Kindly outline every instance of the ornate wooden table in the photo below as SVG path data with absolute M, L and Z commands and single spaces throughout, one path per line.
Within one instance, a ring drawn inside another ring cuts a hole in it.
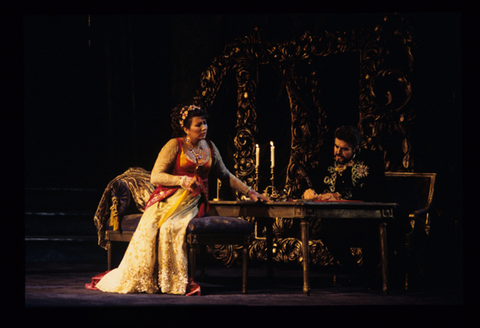
M 301 226 L 301 235 L 303 259 L 303 293 L 308 296 L 310 294 L 309 271 L 309 224 L 308 220 L 311 218 L 317 218 L 342 221 L 342 219 L 357 220 L 373 220 L 378 223 L 381 258 L 382 288 L 385 295 L 388 291 L 387 252 L 387 236 L 386 232 L 387 222 L 391 222 L 394 218 L 394 211 L 397 206 L 397 203 L 381 203 L 348 201 L 322 202 L 297 201 L 277 202 L 269 202 L 263 203 L 259 202 L 239 201 L 210 201 L 210 207 L 208 215 L 215 215 L 237 217 L 245 216 L 268 218 L 286 218 L 299 219 Z

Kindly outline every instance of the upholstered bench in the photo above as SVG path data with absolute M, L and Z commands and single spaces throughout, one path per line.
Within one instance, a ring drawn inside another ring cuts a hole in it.
M 195 253 L 199 250 L 201 245 L 212 245 L 216 244 L 235 245 L 243 245 L 242 254 L 242 265 L 243 269 L 242 276 L 242 292 L 246 293 L 247 280 L 248 274 L 248 250 L 249 240 L 252 235 L 254 230 L 252 225 L 248 222 L 240 218 L 217 216 L 209 216 L 192 219 L 187 227 L 186 237 L 189 254 L 190 273 L 190 277 L 194 278 L 195 270 Z M 204 272 L 204 266 L 202 261 L 202 275 Z
M 252 225 L 243 219 L 231 217 L 211 216 L 196 218 L 191 220 L 186 230 L 186 238 L 189 261 L 189 270 L 190 277 L 194 278 L 196 265 L 195 256 L 196 252 L 200 250 L 200 255 L 204 255 L 201 246 L 206 245 L 224 244 L 227 245 L 243 245 L 242 260 L 242 292 L 246 293 L 247 280 L 248 274 L 248 245 L 254 230 Z M 127 186 L 123 181 L 119 180 L 114 184 L 111 192 L 112 204 L 112 214 L 108 220 L 105 235 L 108 257 L 108 270 L 112 270 L 112 242 L 129 242 L 140 221 L 142 214 L 138 213 L 127 214 L 132 208 L 130 201 L 131 196 Z M 202 275 L 204 272 L 204 261 L 202 261 Z

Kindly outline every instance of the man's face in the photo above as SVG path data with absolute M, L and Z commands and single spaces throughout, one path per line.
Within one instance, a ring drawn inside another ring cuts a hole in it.
M 352 158 L 354 154 L 354 150 L 355 150 L 351 145 L 344 141 L 337 138 L 335 138 L 334 147 L 334 157 L 337 163 L 342 165 L 348 163 Z

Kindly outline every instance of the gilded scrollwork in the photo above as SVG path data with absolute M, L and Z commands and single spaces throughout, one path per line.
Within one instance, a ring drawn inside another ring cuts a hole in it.
M 234 139 L 234 143 L 236 150 L 233 156 L 234 157 L 235 165 L 234 166 L 237 177 L 242 180 L 248 185 L 253 186 L 255 182 L 255 167 L 253 155 L 255 150 L 255 144 L 250 141 L 253 140 L 253 135 L 251 131 L 246 128 L 241 128 L 243 129 L 238 130 L 236 135 Z
M 272 65 L 280 72 L 283 84 L 288 96 L 290 111 L 290 156 L 286 170 L 284 185 L 289 197 L 299 198 L 303 191 L 299 187 L 304 177 L 298 173 L 298 165 L 314 170 L 319 164 L 320 151 L 324 144 L 325 137 L 333 127 L 329 125 L 331 117 L 339 114 L 326 111 L 320 82 L 327 78 L 318 71 L 316 64 L 324 58 L 344 53 L 358 53 L 359 84 L 358 93 L 358 125 L 363 137 L 362 147 L 381 150 L 384 155 L 386 170 L 413 170 L 414 166 L 409 138 L 409 129 L 414 116 L 408 105 L 412 92 L 410 77 L 413 65 L 413 35 L 410 27 L 401 16 L 394 14 L 385 16 L 374 25 L 361 27 L 348 31 L 315 33 L 308 31 L 297 37 L 282 43 L 263 39 L 260 30 L 256 29 L 253 33 L 226 45 L 222 54 L 217 57 L 201 76 L 200 85 L 194 101 L 208 110 L 211 106 L 227 72 L 234 72 L 237 85 L 237 119 L 235 128 L 234 145 L 235 175 L 252 187 L 255 183 L 254 152 L 257 135 L 257 80 L 259 65 Z M 274 241 L 274 260 L 281 262 L 301 262 L 301 242 L 295 234 L 295 224 L 289 219 L 277 218 L 273 227 Z M 335 263 L 328 250 L 316 236 L 319 226 L 311 222 L 311 262 L 321 265 L 329 265 Z M 214 255 L 230 266 L 239 256 L 240 248 L 216 244 L 209 249 Z M 265 240 L 255 238 L 248 251 L 252 259 L 266 259 Z M 361 250 L 352 250 L 359 258 L 361 263 Z
M 378 149 L 384 153 L 385 169 L 390 171 L 403 170 L 413 171 L 413 161 L 410 144 L 408 137 L 408 127 L 414 117 L 411 111 L 405 107 L 411 96 L 411 86 L 408 78 L 413 66 L 413 57 L 412 53 L 413 39 L 410 27 L 402 18 L 397 15 L 385 16 L 383 22 L 377 24 L 373 31 L 372 36 L 361 51 L 361 66 L 359 120 L 358 125 L 363 136 L 363 148 Z

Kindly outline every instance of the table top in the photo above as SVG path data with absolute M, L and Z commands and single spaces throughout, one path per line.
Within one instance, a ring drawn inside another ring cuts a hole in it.
M 378 219 L 393 218 L 395 209 L 398 205 L 394 203 L 366 202 L 356 201 L 324 201 L 320 202 L 303 200 L 262 202 L 242 201 L 221 201 L 210 201 L 210 209 L 207 215 L 236 216 L 274 217 L 295 218 L 315 217 L 322 218 L 365 218 Z

